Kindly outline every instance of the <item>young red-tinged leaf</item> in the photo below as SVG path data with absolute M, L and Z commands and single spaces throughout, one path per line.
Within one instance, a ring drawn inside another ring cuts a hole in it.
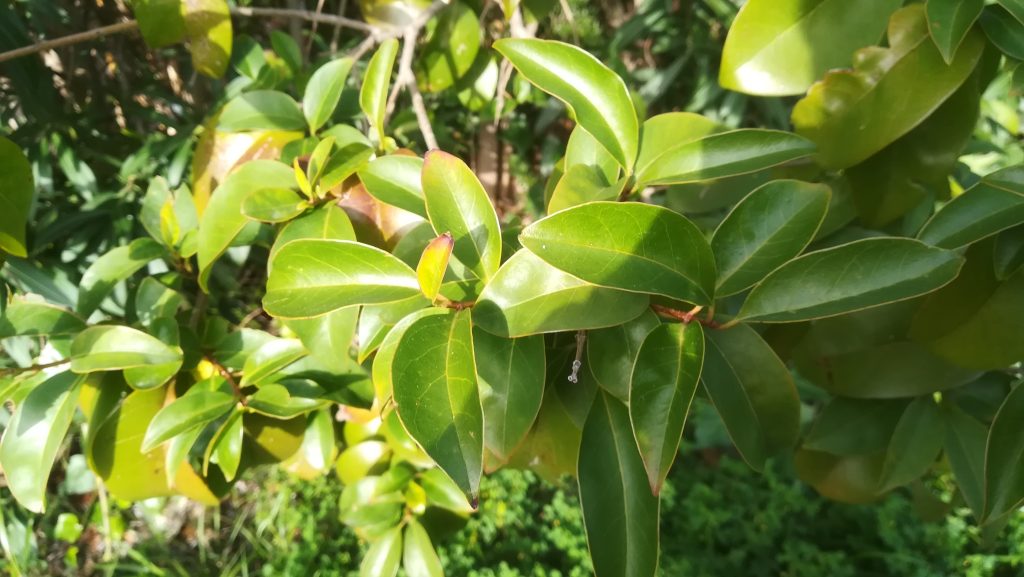
M 427 214 L 437 234 L 450 233 L 454 242 L 453 253 L 458 260 L 484 280 L 489 280 L 499 268 L 501 256 L 501 234 L 497 215 L 486 192 L 477 177 L 463 161 L 456 157 L 436 149 L 426 155 L 421 178 Z
M 395 348 L 391 366 L 394 399 L 399 417 L 408 432 L 467 495 L 471 502 L 476 503 L 483 464 L 484 442 L 484 427 L 472 338 L 472 327 L 469 310 L 418 317 L 406 328 Z
M 599 390 L 583 429 L 577 473 L 581 505 L 588 543 L 596 577 L 653 577 L 656 573 L 659 551 L 659 500 L 650 490 L 642 459 L 633 436 L 627 407 L 607 393 Z
M 607 287 L 642 293 L 657 294 L 701 305 L 709 304 L 714 293 L 715 265 L 710 246 L 701 231 L 682 215 L 661 207 L 639 203 L 591 202 L 553 214 L 526 227 L 519 236 L 523 246 L 551 265 L 584 281 Z
M 306 318 L 318 316 L 351 305 L 384 303 L 404 299 L 419 293 L 419 287 L 415 272 L 397 258 L 379 249 L 351 241 L 300 239 L 284 245 L 274 256 L 263 303 L 268 315 L 284 318 Z
M 638 444 L 652 493 L 658 495 L 678 452 L 687 416 L 698 385 L 704 358 L 704 337 L 701 325 L 695 322 L 688 324 L 663 324 L 655 328 L 643 342 L 636 359 L 629 389 L 629 413 L 633 432 Z
M 71 424 L 83 378 L 70 372 L 64 372 L 49 378 L 32 389 L 24 400 L 19 403 L 7 426 L 0 445 L 0 465 L 6 478 L 8 488 L 19 504 L 36 513 L 42 513 L 44 509 L 48 479 L 59 449 Z
M 562 42 L 534 39 L 503 39 L 494 43 L 494 48 L 509 60 L 524 77 L 539 88 L 564 102 L 573 113 L 577 122 L 600 142 L 627 172 L 631 173 L 638 152 L 639 129 L 636 111 L 624 82 L 618 75 L 584 50 Z
M 424 250 L 421 257 L 416 270 L 419 283 L 421 290 L 426 297 L 432 300 L 436 299 L 454 246 L 454 242 L 450 233 L 445 232 L 430 242 Z

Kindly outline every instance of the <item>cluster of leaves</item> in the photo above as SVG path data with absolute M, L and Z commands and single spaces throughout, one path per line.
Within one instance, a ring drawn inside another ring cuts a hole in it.
M 576 476 L 594 569 L 599 577 L 654 575 L 658 564 L 660 491 L 677 455 L 690 405 L 699 393 L 712 403 L 742 458 L 754 469 L 800 443 L 794 459 L 799 476 L 829 498 L 865 503 L 949 463 L 964 501 L 984 524 L 1004 523 L 1024 498 L 1024 472 L 1017 461 L 1024 396 L 1013 380 L 1023 355 L 1024 175 L 1019 167 L 958 177 L 955 197 L 949 183 L 978 116 L 979 98 L 1024 34 L 1015 2 L 869 2 L 749 0 L 738 14 L 724 46 L 720 83 L 755 96 L 805 95 L 792 107 L 793 132 L 757 128 L 733 129 L 688 111 L 643 117 L 621 77 L 586 51 L 561 42 L 517 37 L 482 46 L 475 11 L 456 3 L 439 12 L 415 79 L 423 90 L 458 90 L 465 106 L 501 117 L 496 71 L 507 62 L 521 79 L 514 103 L 528 100 L 531 85 L 561 101 L 577 123 L 543 193 L 546 216 L 528 224 L 499 216 L 479 179 L 459 157 L 434 149 L 419 157 L 389 135 L 389 92 L 400 44 L 383 40 L 362 73 L 358 101 L 367 129 L 335 122 L 355 58 L 339 57 L 304 75 L 298 50 L 280 37 L 274 59 L 253 45 L 238 53 L 238 76 L 198 144 L 191 190 L 153 179 L 138 218 L 149 235 L 101 255 L 82 276 L 73 312 L 28 294 L 5 304 L 2 336 L 38 339 L 37 364 L 2 382 L 0 397 L 17 406 L 0 444 L 0 460 L 13 495 L 30 510 L 42 511 L 50 470 L 79 406 L 87 421 L 82 443 L 89 465 L 112 494 L 130 500 L 177 493 L 215 504 L 244 470 L 271 462 L 310 476 L 338 465 L 347 484 L 343 517 L 373 544 L 362 565 L 366 575 L 441 575 L 429 530 L 432 510 L 459 517 L 477 506 L 482 475 L 507 466 Z M 198 35 L 185 11 L 180 28 L 148 25 L 170 2 L 139 2 L 140 27 L 154 45 L 187 38 L 213 74 L 228 67 L 223 34 L 224 10 Z M 16 144 L 3 143 L 13 209 L 1 224 L 0 249 L 26 256 L 24 227 L 32 194 L 32 173 Z M 234 276 L 266 272 L 261 330 L 230 322 L 217 309 L 222 292 L 254 289 Z M 803 440 L 795 374 L 832 394 Z M 145 268 L 115 323 L 97 310 Z M 301 78 L 301 102 L 282 89 Z M 335 415 L 339 410 L 348 422 L 339 443 Z M 502 5 L 508 20 L 518 19 L 515 5 Z M 886 46 L 872 46 L 888 26 Z

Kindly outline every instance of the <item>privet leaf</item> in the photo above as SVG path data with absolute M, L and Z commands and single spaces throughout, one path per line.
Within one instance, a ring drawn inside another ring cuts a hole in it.
M 880 487 L 883 491 L 907 484 L 923 476 L 935 462 L 942 448 L 944 425 L 940 408 L 930 396 L 923 396 L 916 399 L 907 406 L 896 426 L 888 446 L 880 480 Z
M 392 71 L 398 51 L 398 41 L 394 39 L 388 39 L 381 43 L 377 50 L 371 58 L 367 67 L 360 92 L 360 105 L 362 110 L 367 117 L 373 130 L 379 146 L 382 147 L 386 137 L 384 130 L 384 124 L 386 105 Z
M 915 4 L 899 10 L 889 21 L 889 48 L 871 47 L 858 51 L 854 59 L 854 69 L 828 72 L 824 79 L 812 86 L 807 96 L 794 107 L 792 118 L 796 132 L 816 142 L 819 152 L 818 159 L 824 166 L 834 169 L 846 168 L 859 163 L 912 129 L 934 111 L 972 72 L 982 53 L 984 41 L 979 32 L 973 30 L 968 33 L 951 64 L 947 65 L 938 49 L 930 39 L 924 6 Z M 927 83 L 921 84 L 920 78 L 929 78 Z M 911 92 L 915 98 L 905 98 Z
M 314 72 L 306 86 L 302 104 L 303 112 L 310 129 L 314 133 L 330 119 L 339 102 L 350 70 L 354 62 L 351 58 L 338 58 L 323 65 Z
M 761 280 L 774 269 L 800 254 L 813 238 L 824 219 L 832 193 L 827 186 L 788 180 L 781 180 L 769 183 L 757 189 L 740 202 L 718 227 L 711 242 L 718 273 L 716 294 L 720 297 L 741 292 Z
M 951 63 L 958 48 L 984 7 L 984 0 L 927 0 L 926 9 L 930 33 L 933 40 L 940 51 L 946 63 Z
M 395 349 L 391 365 L 395 402 L 402 422 L 409 433 L 466 494 L 473 504 L 477 502 L 480 477 L 482 473 L 484 443 L 483 416 L 478 388 L 473 346 L 470 312 L 466 310 L 426 316 L 416 319 L 404 332 Z
M 700 323 L 680 324 L 661 324 L 649 334 L 640 348 L 632 374 L 629 393 L 629 415 L 652 493 L 658 495 L 678 452 L 687 415 L 698 385 L 704 357 L 704 337 Z
M 984 466 L 984 508 L 983 519 L 993 519 L 1017 508 L 1024 499 L 1024 473 L 1020 466 L 1024 444 L 1024 435 L 1020 426 L 1021 420 L 1024 415 L 1024 389 L 1018 383 L 1006 397 L 992 423 L 986 444 Z
M 706 333 L 704 364 L 701 373 L 701 382 L 722 419 L 731 438 L 745 461 L 754 469 L 761 470 L 767 458 L 794 445 L 799 433 L 800 403 L 790 372 L 765 341 L 748 325 L 742 324 L 728 330 L 710 331 Z
M 1019 167 L 1011 167 L 988 176 L 948 203 L 927 222 L 918 235 L 920 241 L 943 248 L 957 248 L 977 241 L 1024 222 L 1024 171 Z
M 656 570 L 659 551 L 659 500 L 649 489 L 643 462 L 632 434 L 627 407 L 607 393 L 599 392 L 583 429 L 577 473 L 584 523 L 596 577 L 654 577 Z
M 901 5 L 900 0 L 869 0 L 853 3 L 842 0 L 749 0 L 742 8 L 730 28 L 723 51 L 719 80 L 723 87 L 751 94 L 767 96 L 780 96 L 801 94 L 828 70 L 849 67 L 853 50 L 876 43 L 884 31 L 889 15 Z
M 88 317 L 97 309 L 116 284 L 125 280 L 152 261 L 164 255 L 164 248 L 154 240 L 146 238 L 137 238 L 127 245 L 115 248 L 98 258 L 84 273 L 80 282 L 76 312 L 83 317 Z
M 659 318 L 649 310 L 629 322 L 603 329 L 588 331 L 586 341 L 588 365 L 597 384 L 623 402 L 628 402 L 632 375 L 639 351 L 646 338 L 660 323 Z
M 541 333 L 609 327 L 629 321 L 642 314 L 649 304 L 649 296 L 595 286 L 554 268 L 529 251 L 521 250 L 504 263 L 492 280 L 486 285 L 473 311 L 474 322 L 484 329 L 498 336 L 518 337 Z
M 500 460 L 506 460 L 526 436 L 534 422 L 541 406 L 545 380 L 545 358 L 544 337 L 537 335 L 514 339 L 500 338 L 475 327 L 473 334 L 473 339 L 485 426 L 484 435 L 486 448 Z
M 352 305 L 384 303 L 404 299 L 420 293 L 415 272 L 395 257 L 379 249 L 350 241 L 300 239 L 288 243 L 276 252 L 267 284 L 267 291 L 263 301 L 265 310 L 272 316 L 286 318 L 310 318 Z
M 702 305 L 710 303 L 714 290 L 715 262 L 709 246 L 700 230 L 683 216 L 662 207 L 637 203 L 593 202 L 568 209 L 535 222 L 523 230 L 519 238 L 523 246 L 553 266 L 585 281 L 603 286 L 636 292 L 657 294 Z
M 486 192 L 475 175 L 466 164 L 456 157 L 435 149 L 427 154 L 423 165 L 422 180 L 426 209 L 429 219 L 437 234 L 450 233 L 454 242 L 453 253 L 457 259 L 486 281 L 492 277 L 500 265 L 501 249 L 501 235 L 497 216 Z
M 746 321 L 771 322 L 792 322 L 832 316 L 914 297 L 936 290 L 956 278 L 964 260 L 953 252 L 928 246 L 918 241 L 902 238 L 870 238 L 810 253 L 789 262 L 772 272 L 751 291 L 736 318 Z
M 36 513 L 42 513 L 45 507 L 45 499 L 49 476 L 59 449 L 70 426 L 77 402 L 83 377 L 65 371 L 49 378 L 33 388 L 18 406 L 7 426 L 0 445 L 0 463 L 7 481 L 7 487 L 22 506 Z
M 421 176 L 424 161 L 418 157 L 394 154 L 374 159 L 358 171 L 359 178 L 370 195 L 380 201 L 416 214 L 424 218 L 428 217 L 424 202 Z
M 297 103 L 286 93 L 269 90 L 258 90 L 240 94 L 227 103 L 218 118 L 217 129 L 228 132 L 236 132 L 256 130 L 274 130 L 301 131 L 306 128 L 306 120 Z
M 100 371 L 146 369 L 145 373 L 139 372 L 140 377 L 136 380 L 125 374 L 134 388 L 145 389 L 154 388 L 161 385 L 177 372 L 183 361 L 183 353 L 180 347 L 168 344 L 153 336 L 129 327 L 112 325 L 92 326 L 78 334 L 72 342 L 70 351 L 71 363 L 71 370 L 76 373 L 86 373 Z
M 600 142 L 628 173 L 632 172 L 638 149 L 638 120 L 631 98 L 621 78 L 591 55 L 579 48 L 560 42 L 535 39 L 503 39 L 494 43 L 494 48 L 509 60 L 524 77 L 539 88 L 564 102 L 573 113 L 577 122 Z

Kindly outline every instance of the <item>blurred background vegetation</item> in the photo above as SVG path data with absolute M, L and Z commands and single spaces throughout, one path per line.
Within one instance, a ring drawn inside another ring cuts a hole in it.
M 231 76 L 217 81 L 198 76 L 181 46 L 149 51 L 137 35 L 118 35 L 0 64 L 0 131 L 25 148 L 33 164 L 38 194 L 30 228 L 32 260 L 8 260 L 11 281 L 54 302 L 74 305 L 75 285 L 91 259 L 141 233 L 137 206 L 151 177 L 163 175 L 173 188 L 190 179 L 196 140 L 206 119 L 231 92 Z M 941 474 L 873 505 L 853 506 L 823 500 L 794 476 L 790 462 L 775 461 L 760 475 L 737 460 L 713 411 L 699 409 L 688 425 L 682 458 L 663 494 L 661 574 L 668 576 L 774 575 L 790 577 L 882 575 L 893 576 L 1024 576 L 1024 521 L 1014 517 L 1000 535 L 980 534 Z M 308 482 L 277 472 L 250 473 L 220 508 L 206 509 L 179 498 L 103 505 L 79 449 L 67 449 L 51 481 L 51 493 L 59 495 L 42 518 L 26 514 L 0 487 L 0 574 L 7 574 L 12 556 L 28 575 L 114 575 L 201 576 L 286 575 L 355 576 L 365 545 L 339 520 L 342 482 L 333 475 Z M 673 110 L 697 111 L 727 126 L 788 127 L 789 102 L 730 93 L 717 86 L 717 68 L 725 33 L 742 0 L 534 0 L 541 18 L 538 36 L 577 43 L 617 69 L 649 114 Z M 547 482 L 528 472 L 503 471 L 485 480 L 479 511 L 437 543 L 449 575 L 477 577 L 580 577 L 591 574 L 573 481 Z M 538 94 L 493 130 L 493 111 L 468 109 L 453 90 L 427 96 L 441 148 L 475 160 L 497 146 L 502 172 L 527 199 L 523 212 L 542 199 L 545 179 L 562 153 L 570 130 L 555 102 Z M 121 21 L 129 11 L 122 0 L 13 0 L 0 3 L 0 51 Z M 963 161 L 979 172 L 1024 161 L 1020 142 L 1019 73 L 1011 67 L 1004 69 L 985 95 L 980 122 Z M 313 34 L 308 22 L 255 18 L 235 21 L 236 41 L 273 47 L 275 34 L 291 35 L 306 52 L 322 59 L 354 48 L 361 37 L 323 25 Z M 288 0 L 287 6 L 359 17 L 359 3 L 342 0 Z M 391 124 L 401 144 L 423 151 L 412 112 L 400 110 Z M 694 212 L 719 210 L 734 199 L 702 206 L 700 193 L 676 196 Z M 4 343 L 5 355 L 15 360 L 29 349 L 10 339 Z M 220 312 L 238 320 L 248 312 L 240 297 L 238 310 Z M 238 6 L 279 6 L 279 2 L 239 0 Z M 473 1 L 479 14 L 487 4 Z

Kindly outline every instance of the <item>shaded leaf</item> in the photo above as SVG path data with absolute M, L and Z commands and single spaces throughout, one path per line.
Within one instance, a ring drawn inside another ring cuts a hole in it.
M 83 275 L 80 282 L 76 312 L 83 317 L 88 317 L 97 309 L 116 284 L 125 280 L 152 261 L 165 255 L 163 247 L 154 240 L 146 238 L 137 238 L 127 245 L 115 248 L 100 257 L 90 265 Z
M 0 214 L 0 249 L 14 256 L 27 257 L 25 232 L 34 193 L 34 183 L 31 165 L 17 144 L 0 135 L 0 201 L 4 207 Z
M 538 335 L 514 339 L 499 338 L 477 328 L 473 332 L 473 340 L 485 428 L 484 435 L 486 448 L 501 460 L 507 459 L 528 433 L 541 407 L 545 380 L 545 359 L 544 338 Z
M 293 130 L 300 131 L 306 129 L 306 120 L 297 103 L 288 95 L 282 92 L 267 90 L 258 90 L 241 94 L 228 102 L 219 116 L 217 125 L 218 129 L 228 132 L 236 132 L 256 130 Z

